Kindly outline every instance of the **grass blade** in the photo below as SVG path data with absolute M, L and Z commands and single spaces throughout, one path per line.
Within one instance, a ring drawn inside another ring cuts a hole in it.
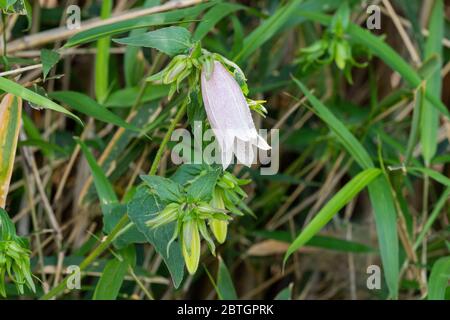
M 236 300 L 238 299 L 236 291 L 230 274 L 227 267 L 223 261 L 223 259 L 219 256 L 219 265 L 217 277 L 217 287 L 218 295 L 221 300 Z
M 74 109 L 89 116 L 106 123 L 111 123 L 136 132 L 140 132 L 140 129 L 128 123 L 124 120 L 99 104 L 94 100 L 84 94 L 72 91 L 58 91 L 50 94 L 51 97 L 63 103 L 68 105 Z
M 79 144 L 84 155 L 88 163 L 92 173 L 95 186 L 102 206 L 118 203 L 119 202 L 116 194 L 111 184 L 105 174 L 84 142 L 78 139 L 77 140 L 78 144 Z
M 445 300 L 445 296 L 446 290 L 448 286 L 450 278 L 450 257 L 444 257 L 437 260 L 434 264 L 431 273 L 430 277 L 429 282 L 428 300 Z
M 340 190 L 336 194 L 317 214 L 307 226 L 302 231 L 292 243 L 289 247 L 284 257 L 284 265 L 291 255 L 305 244 L 327 224 L 333 217 L 365 187 L 382 173 L 380 169 L 372 168 L 371 169 L 367 169 L 357 175 Z
M 45 97 L 38 94 L 10 80 L 0 76 L 0 89 L 11 94 L 21 98 L 34 104 L 42 107 L 62 113 L 76 120 L 81 124 L 83 124 L 80 118 L 68 111 L 66 109 Z
M 0 105 L 0 186 L 0 208 L 5 208 L 6 201 L 13 169 L 19 134 L 21 122 L 22 104 L 22 99 L 7 93 L 3 98 Z

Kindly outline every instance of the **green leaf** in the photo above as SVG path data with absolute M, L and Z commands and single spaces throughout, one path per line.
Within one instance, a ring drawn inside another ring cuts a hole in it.
M 337 137 L 339 141 L 343 144 L 345 148 L 360 166 L 365 169 L 373 167 L 373 163 L 368 153 L 355 137 L 350 132 L 347 128 L 333 113 L 329 111 L 327 107 L 313 95 L 311 93 L 299 80 L 293 78 L 294 81 L 299 87 L 311 104 L 315 112 L 330 128 Z
M 124 56 L 124 75 L 125 79 L 126 87 L 132 87 L 138 85 L 144 76 L 145 64 L 145 59 L 141 49 L 137 47 L 127 46 Z M 143 4 L 142 8 L 147 8 L 155 6 L 160 4 L 160 0 L 146 0 Z M 135 29 L 130 32 L 130 36 L 134 36 L 141 35 L 146 32 L 146 29 Z
M 450 179 L 442 174 L 432 169 L 425 168 L 419 167 L 408 167 L 407 170 L 414 172 L 419 172 L 425 175 L 427 175 L 436 181 L 448 187 L 450 187 Z
M 58 91 L 50 94 L 51 97 L 69 106 L 78 111 L 103 122 L 117 125 L 135 132 L 140 132 L 140 129 L 128 123 L 124 120 L 99 104 L 97 102 L 86 95 L 78 92 L 70 91 Z
M 85 156 L 88 163 L 90 167 L 92 173 L 95 186 L 102 206 L 106 206 L 118 203 L 118 199 L 111 184 L 102 169 L 97 163 L 94 157 L 83 141 L 76 139 L 81 148 L 82 151 Z
M 182 186 L 178 184 L 178 183 L 166 178 L 158 176 L 149 176 L 141 175 L 140 177 L 148 187 L 150 187 L 151 191 L 164 202 L 178 202 L 181 198 L 183 194 L 183 190 Z
M 203 17 L 196 29 L 193 37 L 194 41 L 199 41 L 220 21 L 224 18 L 239 10 L 245 9 L 246 7 L 240 4 L 230 3 L 225 2 L 223 3 L 219 3 L 210 9 Z
M 212 6 L 214 2 L 202 4 L 193 7 L 152 14 L 145 16 L 97 27 L 78 33 L 67 41 L 64 47 L 71 47 L 85 43 L 94 41 L 102 37 L 126 32 L 135 29 L 163 25 L 167 25 L 176 23 L 183 19 L 197 16 L 199 14 L 204 10 Z
M 120 251 L 118 256 L 107 263 L 104 268 L 101 276 L 98 282 L 93 296 L 93 300 L 115 300 L 119 294 L 121 286 L 128 271 L 129 267 L 134 267 L 136 258 L 135 250 L 133 246 L 127 248 Z
M 285 27 L 289 20 L 296 17 L 305 10 L 322 10 L 326 6 L 337 2 L 335 1 L 329 1 L 314 0 L 310 1 L 290 1 L 278 9 L 264 21 L 244 39 L 244 45 L 237 55 L 233 59 L 238 63 L 247 59 L 253 53 Z
M 439 66 L 434 72 L 426 84 L 427 90 L 435 99 L 440 100 L 441 96 L 442 79 L 441 78 L 442 52 L 442 40 L 444 36 L 444 9 L 443 0 L 434 0 L 434 6 L 429 21 L 429 35 L 425 47 L 425 59 L 428 59 L 435 55 L 438 55 Z M 438 111 L 429 101 L 425 101 L 422 109 L 421 118 L 421 143 L 423 156 L 426 164 L 429 165 L 436 152 L 437 146 L 437 136 L 439 124 L 439 116 Z
M 8 213 L 2 208 L 0 206 L 0 239 L 4 241 L 12 239 L 16 237 L 16 230 L 13 222 L 9 217 Z
M 121 107 L 119 108 L 131 107 L 136 99 L 139 93 L 140 89 L 139 87 L 128 87 L 130 88 L 121 89 L 114 92 L 110 95 L 104 104 L 105 107 Z M 148 84 L 141 99 L 141 102 L 144 103 L 159 99 L 168 95 L 170 86 L 168 85 L 152 85 Z
M 131 220 L 137 227 L 140 232 L 144 234 L 148 242 L 153 245 L 155 249 L 162 257 L 170 272 L 175 288 L 178 288 L 184 276 L 184 261 L 178 241 L 173 242 L 169 249 L 169 253 L 167 253 L 167 246 L 173 235 L 175 226 L 174 223 L 165 225 L 155 229 L 149 228 L 145 223 L 152 218 L 164 208 L 164 205 L 160 203 L 155 195 L 146 187 L 139 187 L 136 194 L 128 205 L 128 214 Z
M 12 94 L 32 103 L 43 107 L 52 110 L 65 114 L 76 120 L 81 124 L 83 124 L 81 120 L 77 116 L 66 110 L 66 109 L 52 101 L 43 96 L 36 93 L 14 82 L 0 76 L 0 89 L 4 91 Z
M 293 285 L 292 283 L 284 289 L 279 292 L 275 298 L 275 300 L 292 300 L 292 291 Z
M 343 252 L 362 253 L 373 253 L 377 251 L 376 249 L 370 246 L 358 242 L 341 239 L 334 237 L 327 236 L 321 235 L 314 235 L 304 246 L 314 247 Z M 263 237 L 263 238 L 272 239 L 289 243 L 292 241 L 292 237 L 290 233 L 285 231 L 265 231 L 262 230 L 255 232 L 255 235 Z
M 0 184 L 0 208 L 4 208 L 5 206 L 15 161 L 17 146 L 21 124 L 22 104 L 22 99 L 16 97 L 10 94 L 7 94 L 2 98 L 0 106 Z
M 217 290 L 218 295 L 221 300 L 236 300 L 238 299 L 236 291 L 230 274 L 227 267 L 222 259 L 219 255 L 219 264 L 217 278 Z
M 103 214 L 103 233 L 109 234 L 114 228 L 120 220 L 127 212 L 127 204 L 113 204 L 102 208 Z M 126 231 L 120 233 L 114 240 L 113 244 L 117 249 L 121 249 L 131 244 L 138 243 L 145 243 L 146 239 L 144 235 L 140 232 L 134 224 L 128 226 Z
M 375 218 L 381 257 L 385 271 L 385 276 L 389 289 L 390 293 L 393 298 L 397 298 L 399 270 L 399 255 L 396 214 L 395 207 L 390 185 L 384 176 L 378 178 L 369 185 L 369 194 L 374 211 Z M 350 132 L 342 122 L 341 122 L 316 98 L 298 80 L 294 79 L 311 103 L 314 110 L 325 123 L 327 124 L 347 150 L 363 169 L 373 168 L 373 163 L 367 152 L 363 147 Z
M 201 172 L 199 176 L 186 188 L 186 192 L 190 197 L 191 199 L 195 199 L 201 201 L 210 201 L 220 173 L 220 168 L 215 170 L 210 170 Z
M 128 38 L 113 39 L 114 42 L 127 45 L 133 46 L 154 48 L 170 56 L 174 56 L 188 51 L 193 45 L 190 32 L 186 28 L 174 26 L 171 27 L 163 28 L 140 35 L 127 37 Z
M 392 194 L 391 187 L 385 176 L 383 175 L 374 180 L 369 186 L 369 197 L 373 208 L 381 258 L 383 265 L 386 282 L 392 299 L 396 299 L 398 292 L 399 270 L 399 250 L 397 230 L 397 215 Z
M 41 59 L 42 66 L 43 72 L 43 77 L 44 81 L 45 81 L 48 74 L 51 69 L 57 64 L 60 59 L 60 55 L 58 52 L 51 50 L 45 49 L 41 49 L 40 55 Z
M 296 251 L 305 244 L 327 224 L 333 217 L 365 187 L 377 177 L 382 171 L 378 169 L 372 168 L 371 169 L 367 169 L 356 176 L 334 195 L 332 199 L 322 208 L 312 220 L 297 237 L 289 247 L 284 258 L 284 265 L 290 256 L 290 255 Z
M 432 269 L 429 280 L 428 295 L 428 300 L 445 300 L 445 296 L 446 290 L 449 286 L 450 274 L 450 257 L 442 257 L 435 262 Z

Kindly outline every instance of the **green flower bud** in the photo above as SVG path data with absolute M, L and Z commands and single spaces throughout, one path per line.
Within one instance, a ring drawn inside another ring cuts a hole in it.
M 210 219 L 209 221 L 209 225 L 212 232 L 217 241 L 221 244 L 225 242 L 227 234 L 228 225 L 228 221 L 221 220 L 215 219 Z M 224 204 L 222 192 L 217 188 L 216 188 L 213 194 L 212 200 L 211 201 L 211 205 L 216 208 L 221 209 L 225 209 L 225 204 Z
M 182 251 L 188 272 L 192 275 L 195 274 L 198 267 L 200 256 L 201 247 L 200 240 L 200 236 L 198 228 L 197 221 L 193 219 L 184 223 L 183 227 L 182 236 Z
M 154 228 L 161 226 L 176 220 L 180 209 L 180 205 L 177 203 L 171 203 L 165 207 L 156 217 L 149 220 L 146 223 L 147 226 Z
M 165 84 L 169 84 L 177 80 L 177 78 L 185 69 L 187 65 L 187 61 L 188 60 L 184 59 L 175 64 L 172 68 L 169 69 L 164 77 L 163 82 Z

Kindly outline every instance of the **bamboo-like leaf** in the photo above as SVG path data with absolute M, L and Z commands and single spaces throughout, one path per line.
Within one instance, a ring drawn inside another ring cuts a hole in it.
M 71 117 L 76 120 L 81 124 L 83 124 L 80 118 L 68 111 L 66 109 L 45 97 L 30 90 L 10 80 L 0 76 L 0 89 L 30 102 L 36 105 L 65 114 Z
M 381 169 L 372 168 L 371 169 L 367 169 L 357 175 L 340 190 L 336 194 L 317 214 L 313 219 L 296 238 L 289 247 L 284 257 L 284 264 L 289 257 L 306 243 L 326 225 L 335 215 L 365 187 L 377 177 L 381 174 Z
M 7 93 L 3 98 L 0 104 L 0 208 L 5 208 L 6 199 L 8 192 L 12 173 L 21 123 L 22 99 Z
M 442 52 L 442 41 L 444 30 L 444 11 L 443 0 L 435 0 L 434 5 L 430 19 L 429 28 L 429 33 L 430 35 L 427 40 L 425 48 L 425 59 L 431 58 L 434 54 L 438 56 L 439 66 L 430 77 L 426 84 L 428 92 L 436 99 L 440 100 L 441 96 L 442 79 L 441 78 Z M 422 109 L 421 118 L 421 137 L 422 153 L 426 164 L 429 165 L 436 152 L 437 146 L 437 133 L 439 125 L 438 112 L 429 101 L 425 101 Z
M 233 3 L 223 2 L 225 3 L 219 3 L 213 7 L 203 16 L 202 20 L 199 24 L 195 31 L 193 38 L 196 41 L 200 41 L 203 37 L 207 35 L 210 30 L 221 20 L 226 17 L 239 10 L 245 9 L 246 7 L 242 5 Z
M 447 287 L 449 286 L 450 274 L 450 257 L 444 257 L 437 260 L 434 264 L 431 273 L 429 281 L 428 296 L 428 300 L 444 300 Z
M 330 128 L 337 136 L 339 141 L 343 144 L 345 148 L 357 162 L 361 167 L 366 169 L 369 168 L 374 167 L 373 163 L 368 153 L 355 137 L 350 132 L 342 122 L 332 113 L 328 109 L 325 105 L 321 102 L 298 80 L 294 78 L 294 81 L 305 95 L 311 103 L 313 108 L 316 113 Z
M 43 76 L 44 80 L 44 82 L 46 78 L 51 69 L 57 64 L 60 59 L 60 55 L 58 52 L 46 49 L 42 49 L 40 53 L 41 60 L 43 72 Z
M 385 276 L 389 289 L 392 298 L 396 298 L 398 289 L 399 265 L 399 256 L 398 239 L 396 221 L 396 211 L 390 185 L 385 176 L 380 176 L 369 185 L 369 192 L 371 203 L 374 209 L 375 220 L 378 233 L 378 238 L 381 256 L 385 272 Z M 338 120 L 319 100 L 312 95 L 306 87 L 297 80 L 293 79 L 311 103 L 314 110 L 329 127 L 350 154 L 358 163 L 364 169 L 374 168 L 372 160 L 365 149 L 359 142 L 350 132 L 343 123 Z
M 190 32 L 186 28 L 174 26 L 163 28 L 134 36 L 118 39 L 113 39 L 114 42 L 131 46 L 154 48 L 170 56 L 172 56 L 186 52 L 193 45 Z
M 216 289 L 221 300 L 236 300 L 238 297 L 230 274 L 227 267 L 222 259 L 219 255 L 219 265 L 217 277 L 217 287 Z
M 92 117 L 96 119 L 107 123 L 111 123 L 136 132 L 140 132 L 140 129 L 128 123 L 124 120 L 112 112 L 102 106 L 88 96 L 78 92 L 70 91 L 58 91 L 50 94 L 51 97 L 63 103 L 68 105 L 74 109 L 80 112 Z
M 98 164 L 94 157 L 84 142 L 78 139 L 77 141 L 81 148 L 84 154 L 89 165 L 94 179 L 94 183 L 99 197 L 101 202 L 102 206 L 118 203 L 118 199 L 111 184 L 102 169 Z
M 420 167 L 408 167 L 407 170 L 410 171 L 415 172 L 419 172 L 425 175 L 427 175 L 436 181 L 448 187 L 450 187 L 450 179 L 442 174 L 432 169 Z

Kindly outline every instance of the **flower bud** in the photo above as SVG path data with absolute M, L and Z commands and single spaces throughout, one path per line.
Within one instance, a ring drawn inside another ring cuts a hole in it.
M 227 234 L 228 222 L 228 221 L 221 220 L 215 219 L 210 219 L 209 221 L 209 225 L 212 232 L 217 241 L 221 244 L 225 242 Z M 213 197 L 211 203 L 212 206 L 219 209 L 225 209 L 225 205 L 223 199 L 223 197 L 220 191 L 216 189 L 214 192 Z
M 188 272 L 192 275 L 195 274 L 198 267 L 200 256 L 201 247 L 200 240 L 199 229 L 198 231 L 197 220 L 192 219 L 184 223 L 183 228 L 182 247 L 182 251 Z
M 167 73 L 164 78 L 163 81 L 164 84 L 169 84 L 175 81 L 180 74 L 184 71 L 187 65 L 187 63 L 186 59 L 183 59 L 175 64 L 172 68 L 168 69 Z
M 177 203 L 171 203 L 165 207 L 155 218 L 151 219 L 146 222 L 146 225 L 153 228 L 157 228 L 158 227 L 176 220 L 180 207 L 181 206 Z

